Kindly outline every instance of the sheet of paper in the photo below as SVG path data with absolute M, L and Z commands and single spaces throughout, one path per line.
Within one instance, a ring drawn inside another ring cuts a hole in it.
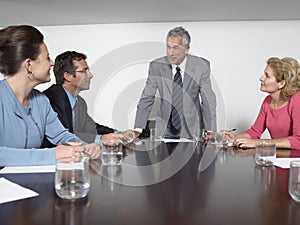
M 11 167 L 4 167 L 4 168 L 0 170 L 0 174 L 17 173 L 44 173 L 55 172 L 55 165 L 49 165 L 47 166 L 29 166 Z
M 2 177 L 1 179 L 0 177 L 0 204 L 7 202 L 33 197 L 35 197 L 39 195 L 39 194 L 29 189 L 23 187 L 6 179 Z
M 293 161 L 300 161 L 300 158 L 276 158 L 275 164 L 273 165 L 283 168 L 290 168 L 290 162 Z
M 177 142 L 192 142 L 194 141 L 186 138 L 174 139 L 169 139 L 165 138 L 162 140 L 166 143 Z

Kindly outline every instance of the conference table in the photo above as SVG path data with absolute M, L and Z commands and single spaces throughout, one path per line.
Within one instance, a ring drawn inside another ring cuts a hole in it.
M 54 189 L 54 173 L 6 174 L 0 176 L 39 193 L 38 197 L 31 198 L 0 204 L 0 225 L 7 225 L 53 225 L 62 224 L 66 225 L 127 224 L 183 225 L 204 224 L 253 224 L 257 225 L 280 224 L 300 224 L 300 206 L 291 199 L 288 192 L 288 177 L 289 170 L 274 166 L 268 167 L 257 166 L 254 161 L 254 149 L 245 150 L 229 147 L 218 146 L 201 142 L 152 142 L 148 139 L 142 139 L 123 148 L 123 155 L 122 164 L 115 166 L 107 166 L 102 164 L 100 159 L 90 161 L 91 186 L 88 195 L 84 199 L 70 200 L 65 200 L 58 197 Z M 299 153 L 295 150 L 277 150 L 277 157 L 299 157 Z

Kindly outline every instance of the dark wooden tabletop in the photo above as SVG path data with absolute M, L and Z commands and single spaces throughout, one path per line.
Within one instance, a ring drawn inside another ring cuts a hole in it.
M 185 143 L 153 144 L 146 139 L 124 150 L 124 158 L 121 166 L 101 166 L 101 160 L 95 160 L 90 163 L 91 183 L 91 188 L 87 198 L 73 201 L 60 199 L 55 193 L 54 186 L 54 173 L 26 174 L 7 174 L 1 176 L 39 193 L 38 197 L 0 204 L 0 225 L 53 225 L 62 224 L 66 225 L 127 224 L 183 225 L 204 224 L 252 224 L 256 225 L 281 224 L 300 224 L 300 205 L 295 204 L 288 194 L 288 176 L 289 170 L 276 167 L 264 167 L 256 166 L 253 158 L 255 150 L 222 149 L 200 143 L 196 144 L 191 142 Z M 299 157 L 296 151 L 278 150 L 277 157 Z

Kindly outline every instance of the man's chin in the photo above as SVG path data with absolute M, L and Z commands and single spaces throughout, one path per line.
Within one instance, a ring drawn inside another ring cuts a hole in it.
M 175 64 L 177 63 L 176 60 L 173 60 L 169 59 L 170 64 L 176 65 Z

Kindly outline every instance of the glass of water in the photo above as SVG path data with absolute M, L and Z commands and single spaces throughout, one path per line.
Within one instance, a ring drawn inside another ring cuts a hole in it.
M 58 196 L 64 199 L 76 199 L 85 197 L 88 194 L 90 186 L 89 162 L 89 160 L 87 157 L 78 158 L 74 157 L 72 158 L 65 158 L 57 160 L 56 164 L 55 183 L 55 190 Z
M 228 142 L 225 132 L 221 130 L 222 131 L 208 131 L 208 138 L 210 142 L 210 144 L 216 145 L 218 147 L 227 147 L 228 143 Z
M 102 142 L 101 141 L 102 155 L 102 164 L 105 165 L 120 165 L 121 163 L 123 154 L 122 149 L 122 143 L 116 140 L 107 140 Z
M 206 129 L 196 129 L 193 135 L 193 141 L 196 142 L 202 142 L 204 141 L 206 136 L 206 131 L 207 133 Z
M 255 151 L 255 161 L 257 165 L 264 166 L 273 166 L 276 160 L 276 144 L 274 143 L 262 141 L 258 142 L 256 142 Z
M 289 181 L 289 193 L 291 197 L 296 203 L 300 204 L 300 161 L 291 161 L 290 164 Z

